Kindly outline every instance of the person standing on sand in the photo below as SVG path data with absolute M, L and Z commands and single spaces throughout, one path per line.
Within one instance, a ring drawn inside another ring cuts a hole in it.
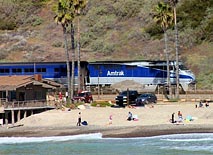
M 78 119 L 77 126 L 81 126 L 81 112 L 79 112 Z
M 172 121 L 171 119 L 172 123 L 175 123 L 174 117 L 175 113 L 172 113 Z
M 112 115 L 110 115 L 109 118 L 109 125 L 113 124 L 112 123 Z
M 182 113 L 179 111 L 178 112 L 178 121 L 181 122 L 183 121 Z

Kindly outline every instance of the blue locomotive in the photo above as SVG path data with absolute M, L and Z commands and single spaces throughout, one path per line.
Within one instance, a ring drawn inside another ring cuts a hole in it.
M 150 87 L 150 89 L 156 90 L 157 87 L 161 85 L 166 85 L 167 83 L 167 65 L 166 61 L 101 61 L 97 62 L 91 62 L 89 63 L 88 68 L 90 72 L 90 81 L 87 85 L 98 85 L 96 84 L 105 85 L 110 85 L 123 81 L 128 80 L 132 80 L 138 83 L 142 84 L 147 87 Z M 193 73 L 188 69 L 180 62 L 179 65 L 179 77 L 180 85 L 183 89 L 184 90 L 188 90 L 189 85 L 194 84 L 195 82 L 195 77 Z M 175 61 L 171 61 L 169 62 L 170 72 L 170 78 L 171 84 L 176 84 L 176 78 L 175 67 L 176 63 Z

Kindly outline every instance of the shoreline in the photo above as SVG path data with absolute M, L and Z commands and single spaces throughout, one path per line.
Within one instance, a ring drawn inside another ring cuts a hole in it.
M 148 137 L 166 135 L 175 134 L 179 134 L 200 133 L 213 133 L 213 126 L 211 125 L 202 125 L 198 124 L 188 125 L 176 125 L 172 124 L 170 125 L 164 124 L 166 125 L 161 125 L 139 126 L 129 126 L 109 127 L 105 128 L 96 126 L 86 126 L 76 127 L 72 126 L 56 127 L 39 127 L 41 128 L 35 127 L 25 127 L 23 126 L 11 128 L 8 129 L 4 127 L 0 128 L 0 137 L 40 137 L 63 136 L 67 136 L 84 134 L 101 133 L 103 138 L 127 138 Z

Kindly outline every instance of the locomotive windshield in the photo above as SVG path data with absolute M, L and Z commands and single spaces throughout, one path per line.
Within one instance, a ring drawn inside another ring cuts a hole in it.
M 180 65 L 179 68 L 181 70 L 189 70 L 186 66 L 182 65 Z

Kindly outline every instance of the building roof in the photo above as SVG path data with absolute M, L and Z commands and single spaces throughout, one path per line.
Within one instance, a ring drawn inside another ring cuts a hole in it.
M 60 84 L 56 85 L 55 83 L 56 82 L 53 82 L 55 85 L 54 85 L 50 83 L 46 83 L 45 80 L 40 79 L 36 79 L 36 75 L 35 77 L 33 76 L 19 75 L 21 76 L 0 76 L 0 90 L 16 90 L 18 88 L 31 84 L 36 85 L 40 85 L 45 88 L 50 89 L 55 89 L 60 86 Z

